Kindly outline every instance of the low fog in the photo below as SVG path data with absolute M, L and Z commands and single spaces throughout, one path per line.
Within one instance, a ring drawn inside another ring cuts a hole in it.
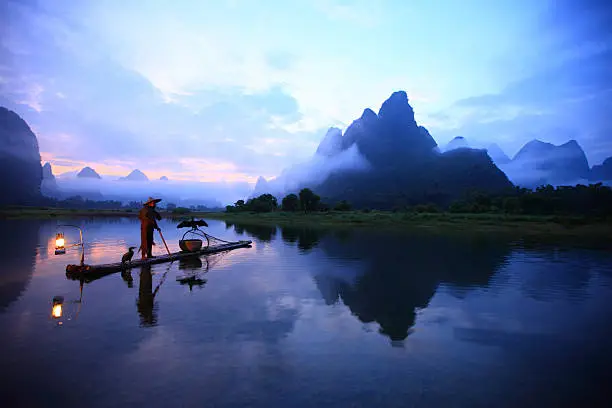
M 353 171 L 367 171 L 372 167 L 359 151 L 355 144 L 346 149 L 332 156 L 328 156 L 318 152 L 308 161 L 294 165 L 284 170 L 279 176 L 263 183 L 259 180 L 252 195 L 257 195 L 265 193 L 270 193 L 280 198 L 290 193 L 296 193 L 303 187 L 313 188 L 322 183 L 332 174 L 336 172 Z
M 529 164 L 511 162 L 507 164 L 498 166 L 506 175 L 514 185 L 527 188 L 535 188 L 542 185 L 547 185 L 549 184 L 556 187 L 561 186 L 575 185 L 580 184 L 587 185 L 592 182 L 585 178 L 570 178 L 556 177 L 549 171 L 537 169 L 535 163 Z
M 528 188 L 535 188 L 542 185 L 567 186 L 580 184 L 587 185 L 591 183 L 601 182 L 605 185 L 612 185 L 612 181 L 600 180 L 593 178 L 591 167 L 583 150 L 577 143 L 570 141 L 560 145 L 555 145 L 535 140 L 528 143 L 511 159 L 498 145 L 494 144 L 486 147 L 482 145 L 472 144 L 463 138 L 454 138 L 441 150 L 448 151 L 464 148 L 481 149 L 486 150 L 492 160 L 506 175 L 512 183 L 518 186 Z
M 124 203 L 131 201 L 144 201 L 150 196 L 162 198 L 161 206 L 170 202 L 179 206 L 204 205 L 208 207 L 222 207 L 248 195 L 253 186 L 245 182 L 236 182 L 232 183 L 224 182 L 213 183 L 209 182 L 195 182 L 170 180 L 166 181 L 157 180 L 145 181 L 123 181 L 109 178 L 95 179 L 70 177 L 64 175 L 56 178 L 56 184 L 61 198 L 77 195 L 96 200 L 118 200 Z

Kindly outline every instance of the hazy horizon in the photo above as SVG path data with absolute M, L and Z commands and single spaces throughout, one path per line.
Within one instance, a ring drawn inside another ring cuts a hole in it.
M 55 175 L 88 166 L 105 175 L 124 176 L 136 167 L 155 180 L 164 175 L 173 180 L 212 182 L 247 182 L 253 185 L 260 175 L 269 180 L 280 175 L 283 170 L 310 160 L 329 127 L 345 128 L 367 108 L 377 111 L 393 91 L 406 90 L 418 123 L 426 127 L 441 148 L 456 136 L 464 136 L 472 145 L 498 144 L 510 158 L 529 140 L 537 139 L 558 145 L 575 138 L 584 149 L 591 167 L 612 155 L 612 126 L 604 119 L 611 102 L 612 78 L 607 68 L 612 57 L 607 26 L 612 20 L 611 6 L 596 0 L 588 0 L 577 5 L 568 0 L 538 2 L 501 0 L 493 3 L 479 0 L 444 2 L 444 7 L 428 2 L 329 0 L 260 3 L 243 0 L 148 2 L 146 6 L 115 1 L 62 3 L 45 0 L 6 1 L 0 10 L 0 104 L 21 114 L 38 137 L 42 161 L 52 163 Z

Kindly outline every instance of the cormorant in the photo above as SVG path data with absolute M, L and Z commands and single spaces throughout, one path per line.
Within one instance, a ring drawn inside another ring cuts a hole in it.
M 131 263 L 132 258 L 134 254 L 134 249 L 137 247 L 129 247 L 127 252 L 124 254 L 123 255 L 121 261 L 122 265 L 124 265 L 126 263 Z

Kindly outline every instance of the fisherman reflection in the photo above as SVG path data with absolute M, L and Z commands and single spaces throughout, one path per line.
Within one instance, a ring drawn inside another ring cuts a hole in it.
M 157 323 L 157 317 L 154 302 L 155 296 L 159 287 L 153 291 L 153 279 L 151 269 L 151 265 L 143 265 L 140 272 L 139 294 L 137 302 L 137 309 L 140 316 L 140 320 L 141 326 L 155 326 Z

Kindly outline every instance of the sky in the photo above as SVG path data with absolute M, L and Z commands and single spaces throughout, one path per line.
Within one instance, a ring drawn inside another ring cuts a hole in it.
M 309 159 L 330 126 L 345 128 L 368 107 L 376 110 L 393 91 L 406 90 L 418 122 L 426 127 L 441 146 L 459 134 L 475 145 L 498 144 L 511 156 L 525 143 L 534 138 L 558 144 L 575 138 L 586 151 L 591 166 L 612 155 L 612 127 L 609 116 L 612 100 L 611 41 L 612 7 L 602 0 L 495 0 L 293 0 L 137 1 L 0 0 L 0 105 L 16 111 L 29 123 L 39 139 L 42 161 L 52 163 L 55 174 L 90 166 L 103 175 L 124 176 L 137 167 L 152 179 L 165 175 L 172 179 L 211 182 L 254 182 L 258 176 L 273 177 L 289 166 Z

